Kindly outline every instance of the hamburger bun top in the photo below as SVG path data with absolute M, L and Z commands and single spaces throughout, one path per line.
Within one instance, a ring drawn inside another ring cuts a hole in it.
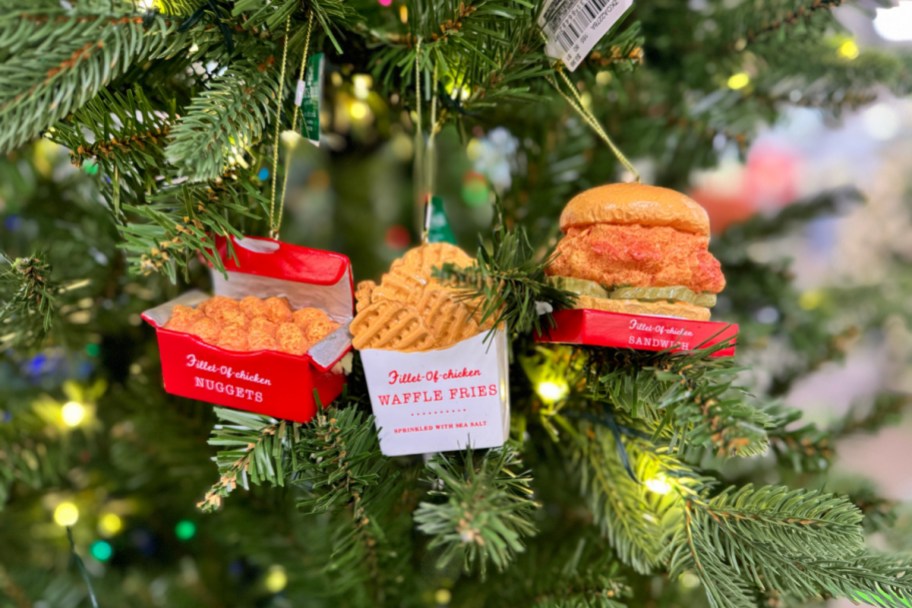
M 705 236 L 710 234 L 708 214 L 699 204 L 684 194 L 670 189 L 637 183 L 617 183 L 592 188 L 575 196 L 565 207 L 560 217 L 560 229 L 565 232 L 571 228 L 580 228 L 601 223 L 626 225 L 637 224 L 645 226 L 666 226 L 684 232 Z

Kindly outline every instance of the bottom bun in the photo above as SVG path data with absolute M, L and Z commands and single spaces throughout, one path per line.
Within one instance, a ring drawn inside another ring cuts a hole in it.
M 710 317 L 710 309 L 683 302 L 651 302 L 629 299 L 611 299 L 579 295 L 574 308 L 581 309 L 590 309 L 629 314 L 651 315 L 671 317 L 702 321 L 708 321 Z

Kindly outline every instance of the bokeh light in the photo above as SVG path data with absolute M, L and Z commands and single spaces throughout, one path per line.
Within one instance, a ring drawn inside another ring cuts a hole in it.
M 54 522 L 61 527 L 68 527 L 74 525 L 79 520 L 79 511 L 77 506 L 73 502 L 65 501 L 57 505 L 54 511 L 53 516 Z
M 272 565 L 267 571 L 264 580 L 264 584 L 267 590 L 272 593 L 279 593 L 287 586 L 288 580 L 287 574 L 284 567 L 280 565 Z

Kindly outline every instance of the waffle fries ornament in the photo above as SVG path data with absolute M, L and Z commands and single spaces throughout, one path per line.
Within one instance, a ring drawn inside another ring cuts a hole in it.
M 350 326 L 354 345 L 361 353 L 383 453 L 390 456 L 500 446 L 506 439 L 509 427 L 506 336 L 503 330 L 481 321 L 478 303 L 463 297 L 459 290 L 433 277 L 433 270 L 449 263 L 459 267 L 471 266 L 474 260 L 456 246 L 446 243 L 428 243 L 412 249 L 394 263 L 378 284 L 371 281 L 360 282 L 356 291 L 356 315 Z M 484 340 L 490 330 L 494 330 L 493 339 Z

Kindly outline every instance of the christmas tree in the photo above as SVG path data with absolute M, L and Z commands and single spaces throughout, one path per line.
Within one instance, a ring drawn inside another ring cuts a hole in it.
M 570 198 L 592 186 L 639 178 L 680 190 L 731 151 L 744 154 L 758 130 L 800 105 L 835 119 L 889 91 L 901 95 L 912 89 L 912 56 L 860 47 L 833 15 L 842 0 L 664 0 L 567 2 L 359 0 L 0 0 L 0 286 L 0 510 L 0 595 L 4 606 L 804 606 L 833 597 L 883 607 L 912 606 L 912 559 L 868 540 L 875 533 L 898 537 L 893 506 L 866 482 L 830 478 L 835 442 L 852 434 L 874 432 L 901 412 L 909 396 L 885 391 L 828 427 L 812 425 L 780 400 L 795 383 L 828 361 L 841 361 L 854 338 L 909 319 L 910 277 L 900 257 L 885 251 L 886 284 L 847 285 L 805 294 L 792 285 L 789 264 L 749 256 L 749 246 L 860 201 L 855 190 L 830 191 L 732 226 L 711 243 L 729 282 L 715 309 L 715 321 L 740 324 L 736 358 L 716 356 L 726 343 L 677 353 L 546 343 L 535 340 L 577 296 L 545 275 L 560 234 L 558 219 Z M 139 315 L 195 287 L 208 291 L 232 257 L 216 254 L 217 241 L 267 236 L 349 256 L 356 281 L 378 279 L 428 227 L 434 241 L 452 238 L 475 258 L 474 266 L 435 266 L 432 279 L 458 290 L 489 326 L 501 325 L 509 337 L 509 440 L 501 447 L 393 457 L 382 455 L 362 361 L 356 352 L 342 393 L 304 423 L 169 396 L 162 387 L 162 349 Z M 761 383 L 749 376 L 774 346 L 780 355 Z M 886 2 L 858 2 L 866 12 Z

